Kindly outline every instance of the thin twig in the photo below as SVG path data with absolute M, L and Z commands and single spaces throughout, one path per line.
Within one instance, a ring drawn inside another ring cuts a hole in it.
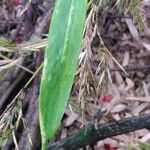
M 128 133 L 133 131 L 145 128 L 149 128 L 150 126 L 150 114 L 145 114 L 147 115 L 142 115 L 137 117 L 133 117 L 125 119 L 115 122 L 104 124 L 98 127 L 98 129 L 96 130 L 93 123 L 89 123 L 86 127 L 75 134 L 69 137 L 63 139 L 55 143 L 51 144 L 48 145 L 47 149 L 50 150 L 56 150 L 60 149 L 67 150 L 74 150 L 78 149 L 87 145 L 91 145 L 101 140 L 105 139 L 109 137 L 115 136 Z
M 146 70 L 150 69 L 150 65 L 146 65 L 142 66 L 128 66 L 124 67 L 124 70 L 129 72 L 134 71 L 139 71 Z M 111 70 L 112 72 L 117 71 L 123 71 L 119 68 L 112 68 Z

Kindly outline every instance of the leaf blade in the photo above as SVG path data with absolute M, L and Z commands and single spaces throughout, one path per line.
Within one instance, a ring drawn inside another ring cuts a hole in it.
M 49 33 L 48 45 L 46 49 L 45 56 L 43 71 L 40 89 L 40 104 L 39 102 L 40 110 L 39 112 L 40 116 L 40 123 L 42 138 L 42 143 L 46 143 L 47 140 L 52 138 L 57 130 L 59 126 L 66 107 L 73 81 L 78 57 L 82 38 L 83 28 L 86 11 L 87 0 L 57 0 L 54 11 L 50 28 Z

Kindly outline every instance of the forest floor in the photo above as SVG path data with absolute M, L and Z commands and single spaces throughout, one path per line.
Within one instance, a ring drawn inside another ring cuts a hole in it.
M 85 27 L 85 34 L 83 40 L 82 49 L 79 58 L 79 62 L 75 77 L 74 84 L 70 95 L 69 102 L 64 115 L 61 126 L 54 140 L 57 141 L 75 133 L 93 119 L 94 115 L 99 111 L 104 111 L 106 112 L 100 122 L 102 124 L 112 121 L 117 121 L 126 118 L 150 113 L 150 0 L 143 0 L 142 3 L 143 12 L 144 28 L 140 29 L 138 25 L 133 20 L 132 15 L 120 13 L 114 5 L 113 1 L 98 12 L 97 23 L 95 23 L 95 19 L 97 7 L 94 3 L 89 7 Z M 54 4 L 53 0 L 34 0 L 30 3 L 26 0 L 2 0 L 0 3 L 0 146 L 4 150 L 18 149 L 21 150 L 28 150 L 30 146 L 34 150 L 40 149 L 40 134 L 38 116 L 38 103 L 39 91 L 44 49 L 47 43 L 47 34 Z M 93 147 L 89 146 L 84 147 L 87 149 L 104 150 L 123 150 L 128 147 L 137 148 L 140 142 L 150 142 L 150 132 L 147 128 L 108 138 L 97 142 Z

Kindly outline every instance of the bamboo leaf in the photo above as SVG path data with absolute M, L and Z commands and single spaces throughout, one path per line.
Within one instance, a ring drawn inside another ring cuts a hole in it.
M 45 52 L 45 57 L 41 82 L 40 91 L 40 101 L 39 105 L 40 123 L 42 139 L 42 150 L 46 149 L 46 144 L 47 140 L 52 139 L 60 125 L 61 120 L 63 116 L 67 103 L 73 82 L 76 67 L 79 53 L 82 39 L 84 22 L 86 13 L 87 0 L 56 0 L 56 3 L 50 27 L 48 38 L 48 45 Z

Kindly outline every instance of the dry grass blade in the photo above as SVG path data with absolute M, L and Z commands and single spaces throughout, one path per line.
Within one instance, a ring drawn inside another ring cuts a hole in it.
M 19 150 L 18 143 L 17 145 L 17 140 L 15 134 L 14 130 L 13 132 L 12 130 L 13 139 L 15 146 L 16 150 Z
M 13 60 L 8 64 L 1 66 L 0 67 L 0 71 L 4 70 L 5 69 L 11 68 L 11 67 L 16 65 L 18 63 L 22 61 L 22 58 L 17 58 L 19 59 Z
M 0 66 L 11 63 L 15 60 L 0 60 Z
M 15 52 L 13 50 L 6 47 L 0 46 L 0 51 L 7 52 Z
M 25 67 L 21 65 L 21 63 L 23 60 L 23 58 L 19 58 L 22 59 L 17 63 L 13 64 L 15 65 L 30 73 L 33 74 L 34 74 L 34 72 Z M 2 60 L 4 61 L 10 61 L 12 63 L 15 61 L 8 58 L 7 57 L 0 54 L 0 57 L 6 60 Z M 20 64 L 19 65 L 19 63 L 20 63 Z
M 146 97 L 126 97 L 126 100 L 135 101 L 146 102 L 150 102 L 150 96 Z
M 38 40 L 34 41 L 36 42 L 32 41 L 22 44 L 20 44 L 16 47 L 18 51 L 30 51 L 28 52 L 33 51 L 39 51 L 46 47 L 46 46 L 48 42 L 48 40 L 46 39 L 40 39 L 42 40 Z

